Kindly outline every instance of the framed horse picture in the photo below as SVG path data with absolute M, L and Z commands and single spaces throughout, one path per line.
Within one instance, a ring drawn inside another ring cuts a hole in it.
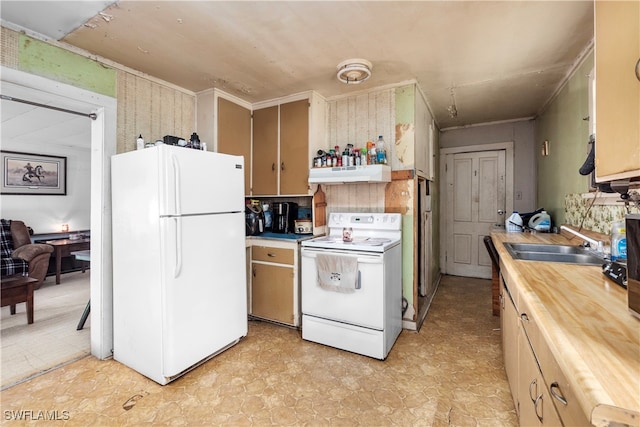
M 0 186 L 0 194 L 29 195 L 66 195 L 66 157 L 8 151 L 0 151 L 2 174 Z

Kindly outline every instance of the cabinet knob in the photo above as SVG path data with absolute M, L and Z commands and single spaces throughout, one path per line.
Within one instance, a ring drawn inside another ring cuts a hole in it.
M 636 77 L 640 82 L 640 57 L 636 63 L 635 68 L 635 73 Z
M 285 170 L 285 166 L 283 161 L 281 164 L 281 171 L 284 171 Z
M 275 163 L 272 163 L 272 171 L 275 171 Z

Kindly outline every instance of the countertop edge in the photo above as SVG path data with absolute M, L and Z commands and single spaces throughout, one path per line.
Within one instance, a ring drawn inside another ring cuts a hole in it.
M 614 401 L 615 397 L 611 396 L 593 373 L 593 369 L 576 348 L 567 344 L 570 342 L 566 334 L 570 331 L 560 326 L 552 326 L 553 319 L 543 302 L 539 300 L 530 280 L 520 270 L 518 263 L 527 261 L 517 261 L 512 259 L 502 243 L 510 240 L 557 244 L 576 244 L 561 236 L 549 234 L 535 234 L 524 236 L 529 233 L 507 233 L 503 231 L 492 231 L 491 234 L 500 257 L 501 270 L 506 277 L 517 286 L 523 298 L 527 298 L 527 305 L 540 324 L 540 330 L 546 343 L 553 354 L 561 370 L 575 391 L 577 399 L 586 417 L 594 426 L 607 425 L 612 422 L 640 426 L 640 410 L 618 406 Z M 577 268 L 600 268 L 598 267 L 578 266 Z M 556 343 L 563 343 L 562 349 Z M 553 264 L 551 263 L 538 263 L 542 268 L 542 264 Z

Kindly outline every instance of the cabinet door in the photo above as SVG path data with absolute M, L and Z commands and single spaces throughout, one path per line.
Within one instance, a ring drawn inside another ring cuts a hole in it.
M 250 195 L 251 157 L 251 111 L 226 99 L 218 97 L 218 140 L 217 152 L 234 155 L 239 155 L 244 157 L 245 176 L 245 195 Z
M 293 283 L 294 274 L 292 268 L 265 264 L 253 263 L 252 270 L 252 308 L 251 315 L 292 325 L 294 324 Z
M 596 178 L 600 181 L 640 176 L 640 83 L 636 73 L 636 64 L 640 57 L 640 1 L 595 1 L 596 118 L 595 122 L 596 130 Z
M 253 111 L 253 156 L 252 195 L 277 195 L 278 172 L 279 168 L 278 161 L 278 106 L 273 106 Z
M 518 364 L 518 330 L 519 326 L 518 313 L 513 301 L 504 284 L 504 280 L 500 276 L 501 290 L 500 294 L 501 300 L 501 314 L 500 319 L 501 323 L 503 354 L 505 369 L 512 394 L 516 411 L 519 412 L 518 403 L 518 379 L 519 375 Z
M 540 426 L 541 422 L 538 417 L 543 419 L 542 404 L 544 385 L 541 380 L 535 357 L 523 328 L 518 327 L 518 339 L 519 365 L 518 393 L 519 423 L 522 426 Z
M 308 160 L 309 154 L 309 102 L 306 98 L 302 100 L 286 103 L 280 105 L 280 195 L 299 195 L 308 193 L 308 177 L 310 165 Z

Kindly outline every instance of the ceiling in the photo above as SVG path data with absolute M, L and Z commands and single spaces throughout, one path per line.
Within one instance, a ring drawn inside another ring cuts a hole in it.
M 62 1 L 0 1 L 3 25 L 63 42 L 195 92 L 216 87 L 250 102 L 258 102 L 313 89 L 328 98 L 415 79 L 424 92 L 440 129 L 444 128 L 534 117 L 544 108 L 584 53 L 593 45 L 593 1 L 587 1 L 289 1 Z M 346 85 L 336 79 L 336 65 L 348 58 L 365 58 L 373 64 L 372 77 L 360 85 Z M 2 101 L 3 126 L 9 107 Z M 455 106 L 458 116 L 452 117 L 451 106 Z

